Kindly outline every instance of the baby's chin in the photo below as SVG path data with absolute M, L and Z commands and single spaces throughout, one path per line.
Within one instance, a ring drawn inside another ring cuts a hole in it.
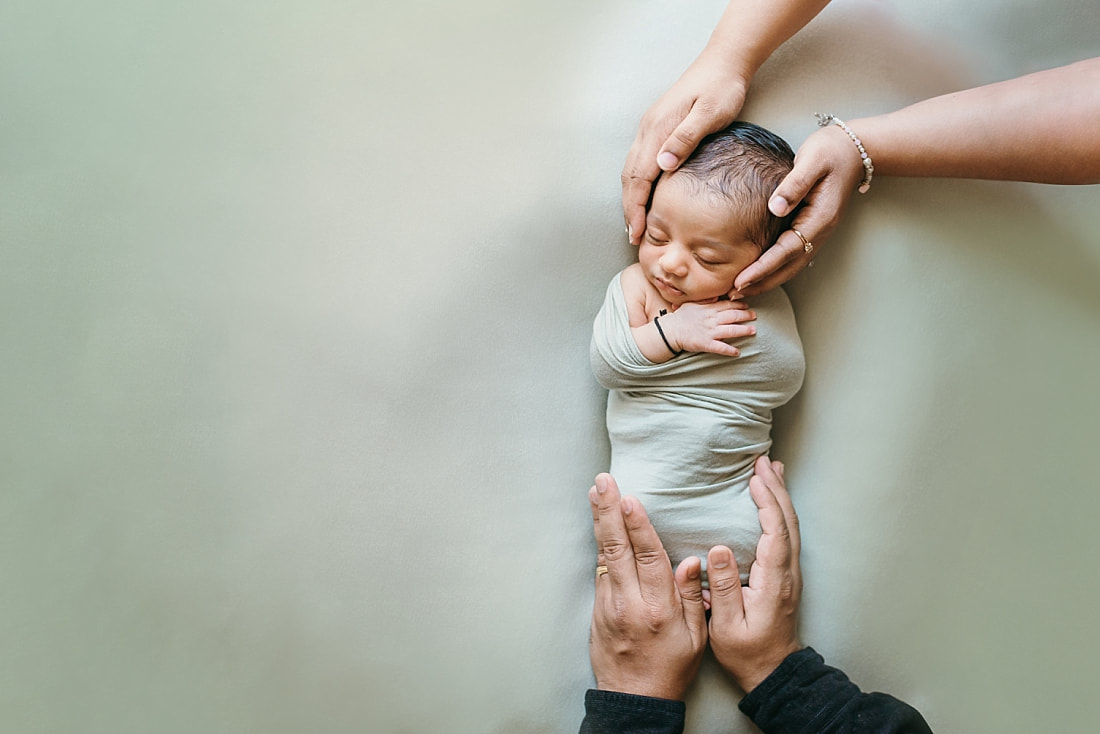
M 727 298 L 727 292 L 724 292 L 718 295 L 711 295 L 704 297 L 689 296 L 686 294 L 679 305 L 686 303 L 707 304 L 716 302 Z

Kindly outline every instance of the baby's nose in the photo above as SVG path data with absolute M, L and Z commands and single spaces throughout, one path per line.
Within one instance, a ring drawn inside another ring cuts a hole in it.
M 673 249 L 671 249 L 662 255 L 661 261 L 661 265 L 668 273 L 681 275 L 685 273 L 686 269 L 686 261 L 682 254 Z

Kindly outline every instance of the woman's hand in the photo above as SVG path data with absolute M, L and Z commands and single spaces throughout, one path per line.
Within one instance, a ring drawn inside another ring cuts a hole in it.
M 645 213 L 654 181 L 662 171 L 674 171 L 694 150 L 703 137 L 724 127 L 735 119 L 744 102 L 749 80 L 736 72 L 729 60 L 716 53 L 704 51 L 678 80 L 644 115 L 622 171 L 623 210 L 631 244 L 639 244 L 645 230 Z
M 862 180 L 864 169 L 858 150 L 846 133 L 834 124 L 813 133 L 797 151 L 793 169 L 778 186 L 769 202 L 769 208 L 776 216 L 785 216 L 801 203 L 802 207 L 792 222 L 792 228 L 800 231 L 806 242 L 791 230 L 782 233 L 777 242 L 737 276 L 734 288 L 746 295 L 757 294 L 771 289 L 791 279 L 806 266 L 820 251 L 821 246 L 839 222 L 852 194 Z
M 711 615 L 709 626 L 711 645 L 717 659 L 747 693 L 771 674 L 788 655 L 801 649 L 797 634 L 797 617 L 802 587 L 799 562 L 800 544 L 798 520 L 783 481 L 783 465 L 763 456 L 757 459 L 754 476 L 750 480 L 750 493 L 758 507 L 762 534 L 750 572 L 748 587 L 742 587 L 736 562 L 730 549 L 724 546 L 713 547 L 708 554 L 708 575 Z
M 598 689 L 681 701 L 697 672 L 707 637 L 698 558 L 685 559 L 673 575 L 669 559 L 640 502 L 632 498 L 622 498 L 612 476 L 601 473 L 589 493 L 598 552 L 595 601 L 590 637 L 590 655 Z

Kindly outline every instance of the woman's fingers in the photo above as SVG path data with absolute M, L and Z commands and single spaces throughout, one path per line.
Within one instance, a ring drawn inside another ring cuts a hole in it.
M 701 98 L 695 100 L 688 113 L 671 132 L 663 143 L 656 159 L 659 168 L 664 171 L 673 171 L 690 156 L 704 137 L 728 125 L 734 118 L 739 110 L 735 109 L 731 112 L 729 106 L 721 107 L 713 101 Z
M 641 129 L 629 153 L 621 175 L 623 209 L 629 241 L 635 245 L 639 244 L 645 231 L 646 215 L 646 207 L 650 197 L 654 181 L 661 171 L 656 162 L 657 144 L 649 142 L 653 136 L 646 136 Z

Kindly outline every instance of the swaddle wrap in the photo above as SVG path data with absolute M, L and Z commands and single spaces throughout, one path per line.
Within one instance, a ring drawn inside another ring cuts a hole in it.
M 595 320 L 590 353 L 595 378 L 609 391 L 606 418 L 611 447 L 611 472 L 623 493 L 637 497 L 645 507 L 674 565 L 691 554 L 704 558 L 711 546 L 724 543 L 733 549 L 743 580 L 747 578 L 761 531 L 757 509 L 747 488 L 756 458 L 769 451 L 773 409 L 786 403 L 801 388 L 805 360 L 788 296 L 779 287 L 752 299 L 750 306 L 757 314 L 755 336 L 730 341 L 742 352 L 737 358 L 709 353 L 684 353 L 664 363 L 654 364 L 640 352 L 631 332 L 626 302 L 618 274 L 610 283 L 602 307 Z

